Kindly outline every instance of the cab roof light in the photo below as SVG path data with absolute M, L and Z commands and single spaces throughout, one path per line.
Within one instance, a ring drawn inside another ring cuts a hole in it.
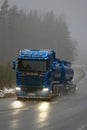
M 32 52 L 30 52 L 30 56 L 32 56 Z
M 37 56 L 37 53 L 35 51 L 34 56 Z
M 42 57 L 42 53 L 40 53 L 39 56 Z

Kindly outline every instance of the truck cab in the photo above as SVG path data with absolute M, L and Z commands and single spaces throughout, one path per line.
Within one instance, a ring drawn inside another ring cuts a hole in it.
M 18 98 L 25 97 L 47 97 L 45 96 L 50 97 L 51 95 L 51 90 L 53 78 L 52 64 L 54 60 L 55 62 L 55 54 L 54 50 L 42 50 L 44 49 L 37 50 L 32 50 L 34 49 L 29 50 L 25 49 L 20 51 L 18 56 L 16 60 L 13 61 L 13 67 L 16 71 L 16 94 Z

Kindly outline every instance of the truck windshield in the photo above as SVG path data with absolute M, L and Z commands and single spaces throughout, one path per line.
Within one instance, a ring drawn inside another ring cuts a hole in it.
M 47 69 L 47 60 L 43 61 L 44 60 L 31 60 L 33 61 L 29 60 L 20 60 L 19 58 L 18 63 L 18 69 L 21 71 L 46 71 Z

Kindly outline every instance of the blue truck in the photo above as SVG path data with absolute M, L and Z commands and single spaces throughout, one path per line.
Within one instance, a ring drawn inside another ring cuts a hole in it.
M 14 60 L 13 61 L 13 68 L 16 72 L 16 93 L 17 99 L 21 100 L 22 99 L 52 99 L 56 97 L 57 96 L 61 96 L 70 91 L 75 91 L 76 86 L 77 85 L 73 84 L 74 71 L 70 62 L 56 58 L 56 54 L 54 50 L 41 49 L 35 50 L 37 49 L 22 49 L 24 50 L 20 50 L 18 55 L 16 59 Z

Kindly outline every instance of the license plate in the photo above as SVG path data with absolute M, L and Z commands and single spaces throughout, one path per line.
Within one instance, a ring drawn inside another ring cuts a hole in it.
M 34 96 L 36 94 L 32 93 L 27 94 L 30 96 Z

